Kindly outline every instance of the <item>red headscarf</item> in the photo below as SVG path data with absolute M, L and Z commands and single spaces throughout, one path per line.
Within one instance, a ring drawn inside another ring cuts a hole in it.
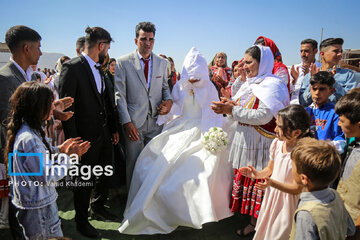
M 261 36 L 257 38 L 255 42 L 260 39 L 264 39 L 265 45 L 266 46 L 268 46 L 271 50 L 274 56 L 274 66 L 272 72 L 275 76 L 276 74 L 276 72 L 281 68 L 286 68 L 287 70 L 286 64 L 285 66 L 282 62 L 282 57 L 280 52 L 274 41 L 268 38 Z M 287 84 L 290 94 L 290 77 L 288 74 L 288 79 Z

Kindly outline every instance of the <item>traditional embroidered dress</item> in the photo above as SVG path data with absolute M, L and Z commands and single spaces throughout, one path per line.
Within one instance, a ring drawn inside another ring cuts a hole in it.
M 222 88 L 226 88 L 228 85 L 230 81 L 232 72 L 230 68 L 226 66 L 227 67 L 219 67 L 215 65 L 213 66 L 212 66 L 210 70 L 211 70 L 210 77 L 211 80 L 214 84 L 219 94 L 219 96 L 222 96 L 221 91 Z M 217 75 L 221 77 L 223 81 L 219 81 L 214 77 Z
M 275 136 L 274 130 L 275 126 L 275 118 L 278 111 L 289 104 L 289 99 L 288 90 L 284 82 L 277 77 L 271 74 L 274 62 L 271 50 L 267 47 L 258 46 L 261 50 L 261 58 L 257 77 L 247 79 L 233 99 L 237 99 L 237 105 L 233 109 L 231 118 L 239 123 L 236 130 L 230 151 L 230 160 L 235 168 L 235 172 L 233 184 L 232 198 L 230 202 L 230 207 L 233 212 L 239 212 L 257 217 L 259 212 L 263 195 L 263 191 L 254 187 L 255 183 L 263 180 L 259 179 L 255 180 L 241 175 L 237 169 L 246 166 L 251 165 L 260 170 L 267 166 L 269 159 L 269 152 L 270 146 Z

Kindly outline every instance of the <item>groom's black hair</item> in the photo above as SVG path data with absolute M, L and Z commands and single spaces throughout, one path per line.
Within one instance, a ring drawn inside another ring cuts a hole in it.
M 113 42 L 113 40 L 109 32 L 104 29 L 100 27 L 87 27 L 85 30 L 86 34 L 85 38 L 85 42 L 89 45 L 89 48 L 91 48 L 97 44 L 101 41 L 103 41 L 107 43 Z
M 152 32 L 154 35 L 155 36 L 156 29 L 154 24 L 150 22 L 140 22 L 140 23 L 136 25 L 136 29 L 135 30 L 136 33 L 136 37 L 137 39 L 139 35 L 139 31 L 142 30 L 145 32 Z

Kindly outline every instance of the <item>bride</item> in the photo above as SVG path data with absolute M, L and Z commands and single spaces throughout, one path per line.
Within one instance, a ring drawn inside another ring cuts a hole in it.
M 185 226 L 200 229 L 204 223 L 221 220 L 232 215 L 229 209 L 229 203 L 231 192 L 231 166 L 226 159 L 227 150 L 215 155 L 202 148 L 201 137 L 210 127 L 222 126 L 223 117 L 216 114 L 210 109 L 211 101 L 218 101 L 218 94 L 214 86 L 209 79 L 207 63 L 205 59 L 196 48 L 192 48 L 186 56 L 184 63 L 180 81 L 176 83 L 172 92 L 174 103 L 171 110 L 167 115 L 158 116 L 158 125 L 168 122 L 161 133 L 148 143 L 139 156 L 137 160 L 133 175 L 123 221 L 119 229 L 120 233 L 131 234 L 164 234 L 172 232 L 179 226 Z

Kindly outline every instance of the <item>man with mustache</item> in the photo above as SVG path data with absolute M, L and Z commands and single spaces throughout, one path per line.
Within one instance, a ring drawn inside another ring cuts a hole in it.
M 308 106 L 312 103 L 312 99 L 310 91 L 310 77 L 321 70 L 330 72 L 334 75 L 335 81 L 334 86 L 335 90 L 334 94 L 329 97 L 329 101 L 335 104 L 339 99 L 339 98 L 343 96 L 350 90 L 356 87 L 357 81 L 354 73 L 352 70 L 339 68 L 337 66 L 340 62 L 342 58 L 342 54 L 343 50 L 342 48 L 344 41 L 342 38 L 329 38 L 322 41 L 320 45 L 320 53 L 322 65 L 321 68 L 317 67 L 315 64 L 311 64 L 310 69 L 310 73 L 305 76 L 302 83 L 299 95 L 299 100 L 300 104 L 304 106 Z
M 317 62 L 316 59 L 316 55 L 318 51 L 318 44 L 316 40 L 310 39 L 306 39 L 302 41 L 301 42 L 301 46 L 300 53 L 302 61 L 301 63 L 294 65 L 293 64 L 289 73 L 291 77 L 290 85 L 291 87 L 291 99 L 290 104 L 299 104 L 299 93 L 304 76 L 309 72 L 311 64 L 315 64 L 317 67 L 321 67 L 321 63 Z
M 134 39 L 137 49 L 131 53 L 121 57 L 117 61 L 115 72 L 115 79 L 116 99 L 119 117 L 125 133 L 125 147 L 127 156 L 126 163 L 126 182 L 129 190 L 133 170 L 138 156 L 144 147 L 150 140 L 161 132 L 162 127 L 156 123 L 158 115 L 164 115 L 168 113 L 172 106 L 172 98 L 168 84 L 167 67 L 167 61 L 152 52 L 155 41 L 155 25 L 150 22 L 140 22 L 135 29 L 135 34 L 136 38 Z
M 75 218 L 76 226 L 79 232 L 88 237 L 95 238 L 99 237 L 99 233 L 88 221 L 88 209 L 91 196 L 91 190 L 94 188 L 93 198 L 91 200 L 91 217 L 100 220 L 109 220 L 113 221 L 118 218 L 105 210 L 104 206 L 108 193 L 110 176 L 100 175 L 95 183 L 96 177 L 93 173 L 95 172 L 94 166 L 104 168 L 112 165 L 112 148 L 111 144 L 117 144 L 119 137 L 116 126 L 116 115 L 114 103 L 110 102 L 110 91 L 100 66 L 103 62 L 107 54 L 112 39 L 109 33 L 104 29 L 100 27 L 88 27 L 85 31 L 85 48 L 81 54 L 63 65 L 59 82 L 59 93 L 60 97 L 70 97 L 74 98 L 74 103 L 68 110 L 74 112 L 74 116 L 63 124 L 64 133 L 66 138 L 80 137 L 85 141 L 91 142 L 91 146 L 88 152 L 82 156 L 80 163 L 82 168 L 84 166 L 94 168 L 89 180 L 85 180 L 79 176 L 76 180 L 79 185 L 85 185 L 74 188 L 74 205 L 76 213 Z

